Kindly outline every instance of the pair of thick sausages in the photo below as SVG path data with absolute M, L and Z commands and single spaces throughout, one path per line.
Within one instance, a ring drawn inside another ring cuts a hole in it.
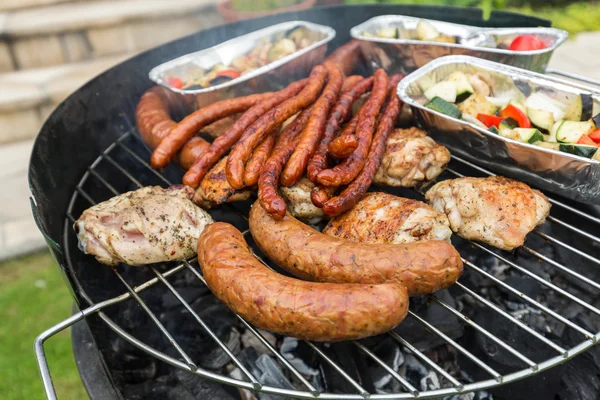
M 297 277 L 318 282 L 376 284 L 387 282 L 394 282 L 406 287 L 410 296 L 432 293 L 450 286 L 461 276 L 463 267 L 460 255 L 452 245 L 445 241 L 427 241 L 404 244 L 369 244 L 352 242 L 345 239 L 325 235 L 292 217 L 289 213 L 281 220 L 276 220 L 256 202 L 249 212 L 249 226 L 254 240 L 268 258 Z
M 363 338 L 384 333 L 394 328 L 405 318 L 408 310 L 408 298 L 406 288 L 396 283 L 372 284 L 339 284 L 308 282 L 280 275 L 263 265 L 251 252 L 239 230 L 229 224 L 217 222 L 206 227 L 198 239 L 198 260 L 207 284 L 215 296 L 225 303 L 229 308 L 257 327 L 281 334 L 308 340 L 335 342 Z

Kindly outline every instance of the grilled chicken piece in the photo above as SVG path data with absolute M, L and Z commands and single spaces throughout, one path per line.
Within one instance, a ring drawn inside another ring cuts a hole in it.
M 142 265 L 166 261 L 183 260 L 196 255 L 197 240 L 203 229 L 214 220 L 205 211 L 194 205 L 191 199 L 194 193 L 193 189 L 180 185 L 164 189 L 158 186 L 146 187 L 114 197 L 85 210 L 74 225 L 79 241 L 79 247 L 84 253 L 94 255 L 99 262 L 113 266 L 122 262 L 131 265 Z
M 367 193 L 359 203 L 349 211 L 330 220 L 323 232 L 328 235 L 343 238 L 362 243 L 381 243 L 398 244 L 426 240 L 444 240 L 449 241 L 452 234 L 446 215 L 435 210 L 423 202 L 395 196 L 380 192 Z
M 228 155 L 219 160 L 217 164 L 208 172 L 197 189 L 194 198 L 194 202 L 204 208 L 209 209 L 215 206 L 228 202 L 243 201 L 248 199 L 253 191 L 248 189 L 240 190 L 236 190 L 231 187 L 226 178 L 226 172 L 225 172 Z
M 304 177 L 294 185 L 290 187 L 281 187 L 280 192 L 287 204 L 290 212 L 293 216 L 309 224 L 317 224 L 326 216 L 322 210 L 314 205 L 311 200 L 311 192 L 315 185 L 308 178 Z
M 523 245 L 526 235 L 538 225 L 542 224 L 549 213 L 551 205 L 548 200 L 541 192 L 532 189 L 523 183 L 502 177 L 474 178 L 467 177 L 452 180 L 448 180 L 435 184 L 426 194 L 426 200 L 437 210 L 446 213 L 452 230 L 463 238 L 481 241 L 503 250 L 511 250 Z
M 439 145 L 422 130 L 415 127 L 405 129 L 397 129 L 391 133 L 388 139 L 386 151 L 381 164 L 374 179 L 375 183 L 383 185 L 399 187 L 415 187 L 419 182 L 433 180 L 444 170 L 450 160 L 450 153 L 444 146 Z

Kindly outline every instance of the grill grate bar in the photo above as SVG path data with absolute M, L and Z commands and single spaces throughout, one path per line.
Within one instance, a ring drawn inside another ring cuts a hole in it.
M 500 383 L 502 382 L 502 375 L 489 366 L 484 362 L 467 350 L 437 328 L 413 312 L 409 310 L 408 313 L 422 324 L 431 332 L 435 334 L 454 347 L 458 351 L 475 363 L 491 375 Z
M 297 369 L 290 364 L 288 360 L 284 357 L 265 339 L 263 335 L 259 332 L 250 324 L 242 317 L 237 314 L 235 314 L 238 319 L 244 324 L 246 328 L 250 330 L 259 340 L 264 346 L 268 348 L 270 352 L 292 372 L 296 378 L 300 380 L 309 390 L 309 391 L 315 395 L 319 393 L 300 373 Z M 204 278 L 190 263 L 186 261 L 186 264 L 189 270 L 202 282 L 208 287 L 208 286 Z
M 578 279 L 595 288 L 600 290 L 600 284 L 599 284 L 559 263 L 536 251 L 532 249 L 527 246 L 523 246 L 522 249 L 533 255 L 539 259 L 544 261 L 550 264 L 564 272 Z
M 472 297 L 489 307 L 527 332 L 558 352 L 558 353 L 563 355 L 566 354 L 566 350 L 545 337 L 528 326 L 516 318 L 481 296 L 471 290 L 459 282 L 455 284 Z
M 155 315 L 122 276 L 117 270 L 113 268 L 113 271 L 125 286 L 129 292 L 136 301 L 142 308 L 155 324 L 163 334 L 175 348 L 177 351 L 184 359 L 191 370 L 195 371 L 197 367 L 191 359 L 181 347 Z
M 537 230 L 536 229 L 535 233 L 543 238 L 571 251 L 582 257 L 583 257 L 595 263 L 600 265 L 600 260 L 589 255 L 557 239 Z
M 530 367 L 535 370 L 537 369 L 537 364 L 521 353 L 500 339 L 489 331 L 483 328 L 468 317 L 449 305 L 445 302 L 434 295 L 428 296 L 438 304 L 456 316 L 494 342 Z
M 190 305 L 164 277 L 162 277 L 155 267 L 151 267 L 152 270 L 157 277 L 169 290 L 185 308 L 196 320 L 209 335 L 229 357 L 250 381 L 252 383 L 256 390 L 260 390 L 262 385 L 259 382 L 231 351 L 208 326 L 192 308 Z
M 463 260 L 465 264 L 474 270 L 492 280 L 499 285 L 503 287 L 541 310 L 564 324 L 581 333 L 587 340 L 593 340 L 593 334 L 573 323 L 559 314 L 545 306 L 497 278 L 467 260 Z
M 105 155 L 104 156 L 104 160 L 105 159 L 111 164 L 128 178 L 137 186 L 140 188 L 144 186 L 143 185 L 119 164 L 111 157 L 107 154 Z
M 444 377 L 450 382 L 454 385 L 457 391 L 461 391 L 464 385 L 443 369 L 439 365 L 434 362 L 427 356 L 402 337 L 395 331 L 391 331 L 387 333 L 397 341 L 405 347 L 414 355 Z
M 131 156 L 144 166 L 165 183 L 172 186 L 172 183 L 160 173 L 154 169 L 149 164 L 133 151 L 123 144 L 123 142 L 125 135 L 122 136 L 123 140 L 116 141 L 121 148 L 128 152 Z M 131 135 L 131 131 L 128 133 L 139 141 L 145 146 L 138 135 Z
M 359 342 L 353 341 L 353 342 L 360 350 L 366 354 L 372 359 L 379 365 L 383 368 L 396 380 L 405 388 L 409 391 L 416 397 L 419 393 L 419 391 L 405 379 L 391 368 L 385 362 L 380 359 L 372 352 L 367 348 Z
M 499 255 L 496 255 L 498 259 L 523 273 L 543 285 L 557 292 L 566 297 L 585 308 L 598 315 L 600 315 L 600 311 L 595 307 L 553 284 L 530 271 L 510 261 Z M 478 244 L 474 244 L 478 247 L 482 249 L 491 254 L 495 254 L 492 251 Z
M 587 219 L 600 225 L 600 219 L 579 210 L 573 207 L 554 199 L 548 197 L 548 199 L 551 203 L 567 210 L 582 217 Z M 490 176 L 495 176 L 497 175 L 464 159 L 458 156 L 452 155 L 451 157 L 456 160 L 470 167 Z M 458 174 L 454 171 L 448 168 L 447 168 L 450 172 Z M 569 227 L 569 225 L 565 223 L 564 227 Z

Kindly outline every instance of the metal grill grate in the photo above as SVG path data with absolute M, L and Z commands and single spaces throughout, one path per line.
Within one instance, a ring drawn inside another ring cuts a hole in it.
M 82 289 L 82 294 L 90 306 L 41 334 L 35 344 L 37 358 L 47 396 L 52 400 L 56 397 L 44 351 L 44 342 L 53 335 L 93 314 L 97 314 L 115 333 L 136 347 L 173 366 L 221 383 L 271 394 L 308 399 L 407 399 L 449 396 L 488 388 L 531 376 L 564 362 L 594 345 L 600 337 L 600 333 L 592 332 L 516 288 L 469 260 L 469 254 L 462 250 L 466 274 L 477 274 L 512 294 L 539 312 L 553 318 L 579 335 L 581 341 L 575 346 L 553 341 L 503 307 L 460 281 L 453 287 L 470 297 L 472 301 L 496 316 L 500 324 L 511 324 L 518 328 L 522 336 L 526 335 L 548 347 L 555 356 L 535 361 L 535 355 L 526 355 L 498 335 L 469 318 L 464 310 L 459 310 L 434 294 L 428 299 L 493 342 L 501 351 L 511 355 L 521 365 L 510 371 L 501 373 L 414 311 L 409 311 L 409 317 L 420 324 L 479 368 L 488 377 L 475 382 L 453 376 L 398 333 L 393 331 L 388 333 L 396 342 L 444 380 L 442 389 L 423 391 L 414 386 L 361 342 L 353 342 L 359 351 L 384 369 L 405 391 L 397 393 L 369 393 L 340 366 L 324 352 L 321 344 L 306 342 L 323 363 L 329 364 L 355 390 L 355 394 L 323 393 L 316 389 L 264 336 L 241 317 L 237 316 L 243 326 L 252 333 L 300 384 L 293 390 L 261 384 L 248 368 L 209 327 L 169 281 L 170 276 L 187 271 L 206 284 L 195 259 L 177 265 L 167 264 L 165 268 L 149 267 L 155 277 L 141 284 L 130 283 L 118 269 L 112 270 L 125 289 L 122 295 L 99 302 L 93 302 Z M 128 188 L 142 187 L 142 176 L 132 176 L 128 163 L 137 164 L 136 169 L 142 168 L 145 179 L 151 177 L 165 186 L 172 183 L 168 177 L 150 168 L 146 160 L 149 154 L 135 130 L 131 130 L 106 149 L 88 169 L 76 189 L 66 213 L 64 242 L 67 258 L 70 253 L 74 234 L 70 228 L 76 218 L 73 214 L 78 208 L 83 209 L 120 193 L 117 182 L 128 182 Z M 190 357 L 156 315 L 161 310 L 152 310 L 138 294 L 156 286 L 161 290 L 171 292 L 198 324 L 242 372 L 243 379 L 235 379 L 198 367 L 198 361 Z M 594 232 L 600 227 L 600 219 L 556 200 L 551 200 L 554 210 L 545 225 L 536 229 L 533 234 L 574 255 L 600 265 L 599 259 L 576 248 L 545 232 L 544 226 L 551 225 L 581 237 L 582 241 L 600 244 L 600 238 L 555 216 L 561 214 L 590 226 Z M 112 320 L 103 310 L 110 307 L 116 307 L 127 299 L 137 302 L 177 353 L 178 357 L 172 357 L 144 343 L 144 337 L 136 338 Z M 570 302 L 574 303 L 600 317 L 600 310 L 572 293 L 569 286 L 561 287 L 511 260 L 508 253 L 502 253 L 472 241 L 470 245 L 507 265 Z M 600 289 L 600 284 L 549 257 L 529 244 L 519 250 L 538 259 L 541 265 L 559 270 L 571 280 L 587 285 L 596 290 Z M 445 175 L 449 177 L 463 176 L 463 169 L 470 175 L 493 175 L 486 170 L 454 156 L 453 160 Z M 100 189 L 104 191 L 103 198 L 95 198 L 91 192 Z M 230 211 L 246 219 L 233 205 L 226 205 Z M 109 166 L 115 172 L 107 174 L 101 165 Z M 246 229 L 245 238 L 251 239 Z

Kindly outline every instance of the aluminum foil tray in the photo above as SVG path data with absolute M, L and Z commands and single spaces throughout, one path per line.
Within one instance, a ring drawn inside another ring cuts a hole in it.
M 472 123 L 443 114 L 425 107 L 422 87 L 443 80 L 451 73 L 458 70 L 467 73 L 486 71 L 490 74 L 494 83 L 494 95 L 499 96 L 528 91 L 544 91 L 566 102 L 578 94 L 585 93 L 593 97 L 595 114 L 600 107 L 600 92 L 568 81 L 468 56 L 448 56 L 433 61 L 404 78 L 398 86 L 398 96 L 410 106 L 417 122 L 437 141 L 447 146 L 454 154 L 480 164 L 500 174 L 529 183 L 539 188 L 574 200 L 592 204 L 600 204 L 600 163 L 590 159 L 505 138 L 490 132 Z
M 350 32 L 353 38 L 360 40 L 362 52 L 366 61 L 367 67 L 372 69 L 383 68 L 389 73 L 409 73 L 423 66 L 434 59 L 449 55 L 469 55 L 539 72 L 545 71 L 553 51 L 568 38 L 568 33 L 562 30 L 551 28 L 484 28 L 457 24 L 427 19 L 441 34 L 456 36 L 460 42 L 456 44 L 425 41 L 411 39 L 408 32 L 416 29 L 417 25 L 421 18 L 398 15 L 384 15 L 369 19 L 363 23 L 352 28 Z M 481 47 L 495 45 L 494 41 L 521 34 L 532 34 L 544 40 L 549 45 L 546 49 L 531 51 L 514 51 L 492 47 Z M 386 27 L 398 27 L 400 35 L 399 39 L 393 39 L 363 36 L 363 32 L 375 33 L 379 29 Z
M 334 29 L 326 26 L 303 21 L 290 21 L 271 26 L 227 41 L 207 49 L 185 55 L 155 67 L 149 72 L 149 78 L 158 84 L 164 86 L 177 93 L 193 96 L 198 108 L 222 99 L 278 89 L 290 83 L 308 75 L 313 66 L 317 65 L 325 58 L 328 43 L 335 37 L 336 33 Z M 311 45 L 230 81 L 203 89 L 178 89 L 167 84 L 168 78 L 176 76 L 182 78 L 198 67 L 208 69 L 218 63 L 229 65 L 232 60 L 238 56 L 249 53 L 260 41 L 266 38 L 270 39 L 297 27 L 304 27 L 317 35 L 318 40 Z

